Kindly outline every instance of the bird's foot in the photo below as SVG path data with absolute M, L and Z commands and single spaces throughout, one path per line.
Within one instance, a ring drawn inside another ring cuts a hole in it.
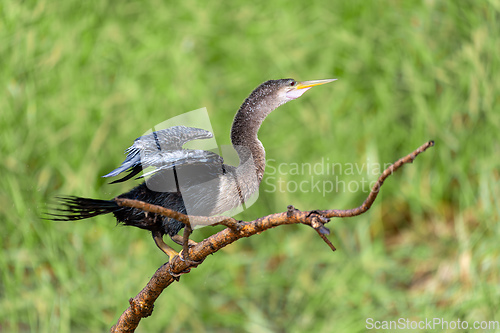
M 191 269 L 189 268 L 186 269 L 178 273 L 174 273 L 171 269 L 171 266 L 169 266 L 168 269 L 168 273 L 177 281 L 179 281 L 180 276 L 185 274 L 189 273 Z
M 168 273 L 178 281 L 180 276 L 188 273 L 191 271 L 191 267 L 196 267 L 203 262 L 203 260 L 197 261 L 189 259 L 188 255 L 184 256 L 183 251 L 182 249 L 177 255 L 181 261 L 185 262 L 189 267 L 182 271 L 178 273 L 174 273 L 171 269 L 171 266 L 169 265 L 168 269 Z M 174 259 L 174 257 L 170 257 L 172 258 L 169 258 L 169 263 L 171 263 L 172 259 Z
M 196 267 L 201 264 L 204 260 L 198 260 L 200 261 L 192 260 L 190 259 L 188 254 L 185 255 L 183 254 L 184 250 L 180 250 L 182 251 L 179 254 L 179 256 L 180 260 L 186 263 L 191 267 Z

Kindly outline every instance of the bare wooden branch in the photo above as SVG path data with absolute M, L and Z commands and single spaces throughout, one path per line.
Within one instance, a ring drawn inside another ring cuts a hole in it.
M 272 228 L 282 225 L 299 223 L 311 226 L 334 252 L 336 247 L 324 236 L 330 232 L 324 225 L 329 222 L 331 217 L 350 217 L 362 214 L 368 210 L 374 202 L 383 183 L 390 175 L 405 164 L 410 163 L 420 154 L 430 147 L 434 145 L 434 141 L 429 141 L 410 154 L 400 159 L 387 168 L 381 175 L 363 204 L 357 208 L 345 210 L 324 210 L 300 211 L 289 205 L 287 212 L 273 214 L 248 222 L 238 221 L 232 218 L 224 217 L 213 217 L 189 216 L 170 209 L 130 199 L 114 199 L 121 206 L 131 207 L 173 218 L 186 224 L 185 236 L 190 234 L 191 224 L 198 224 L 213 225 L 222 224 L 228 227 L 204 240 L 193 247 L 184 246 L 183 250 L 184 256 L 188 256 L 189 260 L 185 260 L 180 256 L 174 257 L 170 262 L 163 265 L 157 270 L 149 282 L 137 296 L 129 300 L 130 305 L 120 317 L 116 325 L 111 328 L 111 332 L 134 332 L 141 319 L 151 315 L 155 301 L 166 287 L 178 279 L 179 274 L 189 272 L 190 268 L 197 266 L 209 255 L 214 253 L 241 238 L 251 236 Z

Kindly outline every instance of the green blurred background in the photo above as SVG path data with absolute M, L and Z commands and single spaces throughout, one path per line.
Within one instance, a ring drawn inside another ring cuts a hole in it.
M 387 180 L 373 208 L 361 217 L 332 220 L 330 238 L 339 250 L 333 254 L 312 229 L 302 226 L 284 226 L 238 242 L 217 253 L 165 291 L 156 303 L 153 316 L 142 321 L 137 332 L 335 332 L 363 332 L 368 317 L 377 320 L 441 318 L 445 320 L 500 320 L 499 170 L 500 84 L 500 1 L 289 1 L 175 2 L 155 1 L 7 1 L 0 3 L 0 146 L 1 150 L 0 207 L 0 332 L 71 332 L 108 330 L 165 259 L 145 230 L 116 226 L 112 215 L 74 223 L 50 222 L 38 218 L 55 196 L 69 194 L 108 199 L 130 188 L 132 184 L 110 185 L 101 177 L 123 161 L 123 151 L 137 137 L 156 124 L 187 111 L 207 106 L 218 144 L 229 144 L 229 130 L 235 111 L 246 96 L 264 80 L 291 77 L 300 80 L 338 78 L 337 82 L 313 89 L 298 100 L 281 107 L 266 120 L 259 134 L 269 157 L 276 164 L 331 162 L 343 164 L 390 163 L 433 138 L 437 145 Z M 236 217 L 246 220 L 285 210 L 290 203 L 301 209 L 350 209 L 362 203 L 367 192 L 342 190 L 329 193 L 269 190 L 274 181 L 292 182 L 309 181 L 311 174 L 268 174 L 256 204 Z M 348 183 L 377 178 L 371 172 L 337 173 L 338 180 Z M 211 227 L 195 231 L 193 238 L 198 241 L 221 229 Z M 334 175 L 312 175 L 319 181 L 335 180 Z

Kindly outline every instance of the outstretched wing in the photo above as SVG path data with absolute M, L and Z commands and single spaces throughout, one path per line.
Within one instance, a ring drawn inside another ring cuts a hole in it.
M 181 126 L 176 126 L 154 132 L 140 137 L 135 140 L 133 145 L 127 149 L 127 157 L 120 166 L 102 177 L 113 177 L 126 171 L 131 172 L 121 179 L 111 182 L 114 183 L 122 182 L 133 177 L 146 168 L 152 166 L 156 169 L 138 178 L 153 174 L 166 169 L 170 169 L 177 165 L 217 163 L 219 164 L 223 163 L 223 159 L 217 154 L 206 150 L 183 149 L 182 146 L 186 143 L 198 139 L 206 139 L 214 137 L 212 133 L 203 129 Z

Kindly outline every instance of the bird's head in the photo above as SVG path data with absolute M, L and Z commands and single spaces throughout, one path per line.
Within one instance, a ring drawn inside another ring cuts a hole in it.
M 258 140 L 257 135 L 259 128 L 266 117 L 274 110 L 280 106 L 303 95 L 308 90 L 313 87 L 335 81 L 337 79 L 331 79 L 304 81 L 299 82 L 291 78 L 287 79 L 270 80 L 263 83 L 254 90 L 246 99 L 243 103 L 235 116 L 231 130 L 231 139 L 233 146 L 238 152 L 241 161 L 248 159 L 248 149 L 257 166 L 257 176 L 259 183 L 262 178 L 264 172 L 265 162 L 265 152 L 262 143 Z
M 280 79 L 276 80 L 270 80 L 265 82 L 256 88 L 247 98 L 243 103 L 235 117 L 232 129 L 232 137 L 244 132 L 248 132 L 249 124 L 255 124 L 252 127 L 256 133 L 264 119 L 274 110 L 278 107 L 301 96 L 308 90 L 313 87 L 335 81 L 337 79 L 331 79 L 304 81 L 299 82 L 293 79 Z M 245 131 L 239 129 L 245 127 Z M 233 143 L 238 141 L 233 139 Z
M 288 79 L 270 80 L 265 82 L 255 89 L 253 93 L 249 96 L 254 100 L 261 100 L 270 104 L 274 104 L 274 108 L 287 102 L 295 99 L 299 97 L 312 87 L 335 81 L 336 79 L 315 80 L 307 81 L 302 81 L 300 82 L 290 78 Z

